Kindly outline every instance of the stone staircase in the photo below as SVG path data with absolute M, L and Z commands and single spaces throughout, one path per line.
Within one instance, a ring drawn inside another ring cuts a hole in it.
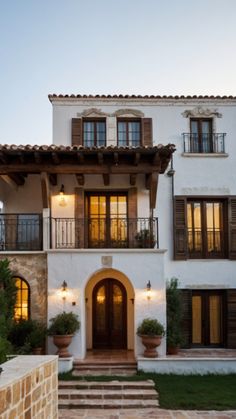
M 92 381 L 81 381 L 59 381 L 59 409 L 118 409 L 133 409 L 156 408 L 159 406 L 158 399 L 158 395 L 154 387 L 154 384 L 152 380 L 140 381 L 121 381 L 115 380 L 106 382 Z
M 73 375 L 76 376 L 102 376 L 100 375 L 107 376 L 129 376 L 137 374 L 137 363 L 134 361 L 115 362 L 115 361 L 102 362 L 102 361 L 97 362 L 87 361 L 74 361 L 73 368 Z

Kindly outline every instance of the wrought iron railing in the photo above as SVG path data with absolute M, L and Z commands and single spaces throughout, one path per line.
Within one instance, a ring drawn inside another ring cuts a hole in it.
M 95 217 L 82 219 L 78 218 L 51 218 L 52 246 L 54 248 L 68 249 L 73 248 L 151 248 L 158 247 L 158 218 L 137 218 L 133 219 L 123 218 L 93 218 Z
M 208 134 L 200 133 L 202 134 L 192 133 L 183 133 L 184 151 L 186 153 L 225 153 L 225 139 L 226 133 L 214 133 Z
M 0 213 L 0 251 L 31 251 L 42 250 L 42 218 L 41 214 L 6 214 Z

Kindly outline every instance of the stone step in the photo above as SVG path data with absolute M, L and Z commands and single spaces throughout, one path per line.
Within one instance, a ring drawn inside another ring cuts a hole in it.
M 86 381 L 82 380 L 78 381 L 59 381 L 59 389 L 89 389 L 94 390 L 99 389 L 101 390 L 105 389 L 110 390 L 123 390 L 136 389 L 138 390 L 142 389 L 146 390 L 150 389 L 154 389 L 154 384 L 153 380 L 137 381 L 120 381 L 116 380 L 108 381 Z
M 132 376 L 136 374 L 138 370 L 134 369 L 123 369 L 107 368 L 105 369 L 74 369 L 72 373 L 73 376 Z
M 135 400 L 133 399 L 140 400 L 157 400 L 157 392 L 153 389 L 124 389 L 120 390 L 108 389 L 59 389 L 58 394 L 59 399 L 62 400 L 90 399 L 94 399 L 105 400 L 107 399 L 112 400 L 128 399 Z
M 111 367 L 115 366 L 118 367 L 122 366 L 123 367 L 131 367 L 136 368 L 137 366 L 137 362 L 128 362 L 122 361 L 124 362 L 108 361 L 98 361 L 94 362 L 82 361 L 74 361 L 73 363 L 74 367 L 83 366 L 102 366 L 107 367 L 107 366 Z
M 122 399 L 118 400 L 98 399 L 84 399 L 68 400 L 62 399 L 64 400 L 59 400 L 59 409 L 117 409 L 138 409 L 151 408 L 155 408 L 159 407 L 158 400 L 148 400 L 144 399 L 140 400 Z

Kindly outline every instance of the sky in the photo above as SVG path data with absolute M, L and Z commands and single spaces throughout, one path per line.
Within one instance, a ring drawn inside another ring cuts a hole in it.
M 52 144 L 52 107 L 48 99 L 48 94 L 103 94 L 180 95 L 236 95 L 236 0 L 45 0 L 0 0 L 0 90 L 1 94 L 0 117 L 0 144 Z

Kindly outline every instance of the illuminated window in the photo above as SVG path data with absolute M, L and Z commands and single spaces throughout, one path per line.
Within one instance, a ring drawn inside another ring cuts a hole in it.
M 22 320 L 22 319 L 26 320 L 29 319 L 29 297 L 30 289 L 28 283 L 22 279 L 17 277 L 16 279 L 15 277 L 17 290 L 16 299 L 15 310 L 14 317 L 16 321 Z

